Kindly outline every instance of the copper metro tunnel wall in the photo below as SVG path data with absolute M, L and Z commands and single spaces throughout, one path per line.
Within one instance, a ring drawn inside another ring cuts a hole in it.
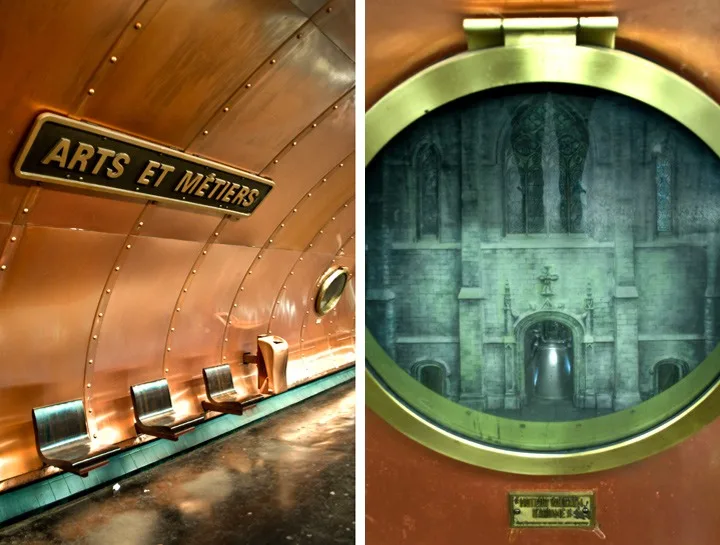
M 202 368 L 229 363 L 238 391 L 257 392 L 256 366 L 242 364 L 243 352 L 256 352 L 256 336 L 270 332 L 289 340 L 291 353 L 287 371 L 293 386 L 354 363 L 354 295 L 350 285 L 335 310 L 317 321 L 312 308 L 318 281 L 330 266 L 347 266 L 354 279 L 354 3 L 347 0 L 316 2 L 280 0 L 224 1 L 154 0 L 122 2 L 83 0 L 50 4 L 4 2 L 0 36 L 0 65 L 4 70 L 0 92 L 4 139 L 0 147 L 0 404 L 0 489 L 7 489 L 58 471 L 43 467 L 36 453 L 31 418 L 32 408 L 83 398 L 90 435 L 99 443 L 129 446 L 147 439 L 136 435 L 129 387 L 135 384 L 167 377 L 177 412 L 199 415 L 204 394 Z M 79 119 L 273 179 L 275 187 L 253 215 L 239 219 L 214 213 L 20 180 L 13 173 L 14 158 L 37 114 L 48 111 Z

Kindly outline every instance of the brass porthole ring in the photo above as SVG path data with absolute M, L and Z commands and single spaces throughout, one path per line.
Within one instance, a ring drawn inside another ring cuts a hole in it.
M 315 311 L 320 316 L 324 316 L 335 308 L 341 297 L 347 284 L 348 276 L 349 271 L 347 267 L 340 267 L 327 271 L 319 282 L 320 286 L 315 298 Z

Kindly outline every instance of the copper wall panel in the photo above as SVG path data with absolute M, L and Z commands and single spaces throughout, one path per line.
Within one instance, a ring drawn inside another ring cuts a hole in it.
M 668 451 L 630 465 L 599 473 L 578 476 L 534 477 L 499 473 L 457 462 L 415 443 L 366 410 L 366 542 L 375 545 L 460 543 L 479 538 L 483 543 L 525 545 L 632 545 L 643 543 L 658 545 L 713 545 L 720 542 L 720 529 L 714 507 L 720 475 L 719 443 L 720 419 Z M 720 26 L 720 13 L 714 0 L 662 1 L 637 0 L 556 2 L 531 1 L 399 0 L 391 3 L 375 0 L 366 2 L 367 106 L 376 102 L 382 95 L 421 69 L 466 48 L 461 19 L 468 16 L 535 15 L 540 13 L 581 14 L 611 13 L 619 17 L 617 48 L 642 54 L 678 72 L 720 101 L 720 54 L 716 37 Z M 565 529 L 509 529 L 506 494 L 508 490 L 597 490 L 598 526 L 594 531 Z
M 225 325 L 231 302 L 243 277 L 257 253 L 257 249 L 216 244 L 208 248 L 208 253 L 194 278 L 180 306 L 181 311 L 175 313 L 172 325 L 175 331 L 168 333 L 168 344 L 173 349 L 165 354 L 165 366 L 169 371 L 169 379 L 174 386 L 181 385 L 191 387 L 196 399 L 192 407 L 198 412 L 202 411 L 199 400 L 204 394 L 202 368 L 221 364 L 221 348 L 223 344 Z
M 286 0 L 248 0 L 241 2 L 214 0 L 199 2 L 192 0 L 168 0 L 148 24 L 137 31 L 137 37 L 95 89 L 95 94 L 86 104 L 83 113 L 87 118 L 184 149 L 253 70 L 305 21 L 306 17 Z
M 273 310 L 273 304 L 275 296 L 281 288 L 292 266 L 300 256 L 300 252 L 269 249 L 262 252 L 262 259 L 255 261 L 251 269 L 252 273 L 247 275 L 239 287 L 236 298 L 227 305 L 230 316 L 225 335 L 228 339 L 227 347 L 223 349 L 223 359 L 230 362 L 241 360 L 243 352 L 255 353 L 257 349 L 256 336 L 267 333 Z
M 290 0 L 294 5 L 309 17 L 310 17 L 314 14 L 321 8 L 326 4 L 326 0 Z
M 125 199 L 101 197 L 97 195 L 87 194 L 50 187 L 42 186 L 34 205 L 28 214 L 27 223 L 65 229 L 103 232 L 119 234 L 124 234 L 129 231 L 145 205 L 141 202 Z
M 277 234 L 273 243 L 274 247 L 294 249 L 302 249 L 307 245 L 314 234 L 321 229 L 323 225 L 337 209 L 342 207 L 345 202 L 354 194 L 354 155 L 344 162 L 343 167 L 338 169 L 322 184 L 313 192 L 312 197 L 304 199 L 297 207 L 298 212 L 290 215 L 285 222 L 285 228 Z
M 175 309 L 175 303 L 187 275 L 203 244 L 184 241 L 138 237 L 134 241 L 116 283 L 103 319 L 94 365 L 94 376 L 91 403 L 97 421 L 102 419 L 98 427 L 106 429 L 107 436 L 117 440 L 135 436 L 129 390 L 131 385 L 162 378 L 165 344 L 171 316 Z
M 314 121 L 318 126 L 308 128 L 307 133 L 296 139 L 297 145 L 289 144 L 286 152 L 280 154 L 263 173 L 275 181 L 276 187 L 266 198 L 262 205 L 261 213 L 243 219 L 228 227 L 220 237 L 220 242 L 233 244 L 262 245 L 276 227 L 300 200 L 334 168 L 354 150 L 354 117 L 355 95 L 354 89 L 342 98 L 322 116 Z
M 354 0 L 331 0 L 314 16 L 312 20 L 322 31 L 329 38 L 349 57 L 354 61 L 355 57 L 355 4 Z
M 190 147 L 191 151 L 256 172 L 261 171 L 279 151 L 328 107 L 354 85 L 354 63 L 310 22 L 285 43 L 274 56 L 275 64 L 268 63 L 264 70 L 251 78 L 229 105 L 230 110 L 208 126 L 209 134 L 200 136 Z
M 85 353 L 94 311 L 107 274 L 122 243 L 122 237 L 99 233 L 28 227 L 11 267 L 1 273 L 4 279 L 0 308 L 0 360 L 3 364 L 1 401 L 3 412 L 0 428 L 0 444 L 7 445 L 2 451 L 2 457 L 17 458 L 17 463 L 8 465 L 0 464 L 0 480 L 41 466 L 34 451 L 31 417 L 31 408 L 82 397 Z
M 141 235 L 159 238 L 167 238 L 197 242 L 205 242 L 210 236 L 223 218 L 223 213 L 196 212 L 162 205 L 156 205 L 150 210 Z
M 4 0 L 0 5 L 3 16 L 0 38 L 0 65 L 2 72 L 0 87 L 0 116 L 3 120 L 3 141 L 0 147 L 0 164 L 4 166 L 0 178 L 0 222 L 7 222 L 13 217 L 28 186 L 14 185 L 11 164 L 14 154 L 36 113 L 44 109 L 67 109 L 83 91 L 84 84 L 142 0 L 119 2 L 112 0 L 61 2 L 45 3 L 40 10 L 37 3 Z
M 325 332 L 328 337 L 335 361 L 342 363 L 355 361 L 355 304 L 356 300 L 355 285 L 355 263 L 354 254 L 349 254 L 345 249 L 349 247 L 354 247 L 354 236 L 347 240 L 340 252 L 336 256 L 334 266 L 343 266 L 349 269 L 350 278 L 343 294 L 336 307 L 329 314 L 330 318 L 325 324 Z

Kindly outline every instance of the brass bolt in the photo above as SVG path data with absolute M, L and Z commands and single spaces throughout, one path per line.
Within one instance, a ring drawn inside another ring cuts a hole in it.
M 272 59 L 270 62 L 270 64 L 275 64 L 277 62 L 276 59 Z
M 106 293 L 111 293 L 111 289 L 107 288 L 109 289 L 106 289 Z
M 13 242 L 17 241 L 17 237 L 14 236 L 10 238 L 11 242 Z
M 120 269 L 119 265 L 118 267 L 117 265 L 115 268 L 116 271 L 119 271 Z
M 95 90 L 92 88 L 88 90 L 88 94 L 90 95 L 94 95 L 95 94 Z
M 247 83 L 245 87 L 247 88 L 251 88 L 252 84 L 251 83 Z
M 169 373 L 169 368 L 166 368 L 165 371 L 165 373 Z
M 331 13 L 332 11 L 332 7 L 328 7 L 326 10 L 327 13 Z
M 192 274 L 196 274 L 197 272 L 197 270 L 192 270 Z
M 91 365 L 93 364 L 93 360 L 91 358 L 89 361 L 88 359 L 88 364 Z
M 127 249 L 131 249 L 131 245 L 129 243 L 126 247 Z
M 137 29 L 141 29 L 142 28 L 142 24 L 140 22 L 136 22 L 134 26 L 136 30 Z
M 292 144 L 292 146 L 296 146 L 297 145 L 297 141 L 294 141 Z
M 209 131 L 208 130 L 204 130 L 203 133 L 203 135 L 208 135 L 209 133 Z
M 99 314 L 98 312 L 98 317 L 103 317 L 103 313 L 101 311 Z
M 223 112 L 227 112 L 229 111 L 229 107 L 225 107 L 223 110 Z
M 0 270 L 1 270 L 5 271 L 7 268 L 7 266 L 6 265 L 2 265 L 1 267 L 0 265 Z
M 333 108 L 335 110 L 336 110 L 340 107 L 338 105 L 334 105 Z
M 28 208 L 24 208 L 23 211 L 23 213 L 28 213 L 29 211 L 29 209 Z
M 144 225 L 144 222 L 140 221 L 142 222 L 139 222 L 138 226 L 141 227 Z
M 118 59 L 117 58 L 116 56 L 112 56 L 110 59 L 111 64 L 112 63 L 116 63 Z
M 91 388 L 91 383 L 88 383 L 87 386 L 87 388 Z
M 169 348 L 168 346 L 167 351 L 170 352 L 171 350 L 170 346 Z
M 317 123 L 313 123 L 312 126 L 313 128 L 317 127 Z
M 93 335 L 93 339 L 96 340 L 98 339 L 98 335 Z

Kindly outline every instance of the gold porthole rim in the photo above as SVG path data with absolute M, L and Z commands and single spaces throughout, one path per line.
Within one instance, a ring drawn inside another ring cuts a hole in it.
M 658 453 L 681 441 L 720 415 L 720 349 L 716 349 L 686 377 L 672 388 L 634 407 L 605 416 L 578 421 L 547 423 L 519 421 L 497 417 L 459 405 L 427 389 L 398 366 L 379 345 L 370 330 L 366 328 L 366 404 L 378 415 L 405 435 L 438 452 L 467 463 L 506 472 L 540 475 L 581 474 L 618 467 Z M 528 83 L 552 83 L 571 84 L 609 91 L 640 101 L 664 113 L 688 129 L 720 157 L 720 130 L 720 106 L 694 85 L 672 72 L 641 57 L 613 49 L 578 46 L 516 47 L 493 48 L 460 54 L 435 64 L 406 80 L 383 97 L 366 114 L 366 167 L 385 145 L 410 124 L 437 108 L 464 96 L 496 88 Z M 592 429 L 597 421 L 620 432 L 600 434 L 582 444 L 572 440 L 580 425 L 585 437 L 593 437 Z M 562 450 L 552 450 L 548 447 L 559 437 Z M 534 435 L 533 430 L 545 428 L 540 435 Z M 544 445 L 536 439 L 544 435 Z M 515 427 L 515 433 L 504 433 Z
M 337 305 L 343 295 L 348 283 L 349 277 L 349 268 L 343 266 L 327 270 L 319 282 L 319 287 L 315 299 L 315 312 L 320 316 L 324 316 L 333 310 Z M 344 282 L 343 287 L 338 294 L 334 296 L 323 305 L 324 296 L 332 284 L 340 277 L 344 277 Z

